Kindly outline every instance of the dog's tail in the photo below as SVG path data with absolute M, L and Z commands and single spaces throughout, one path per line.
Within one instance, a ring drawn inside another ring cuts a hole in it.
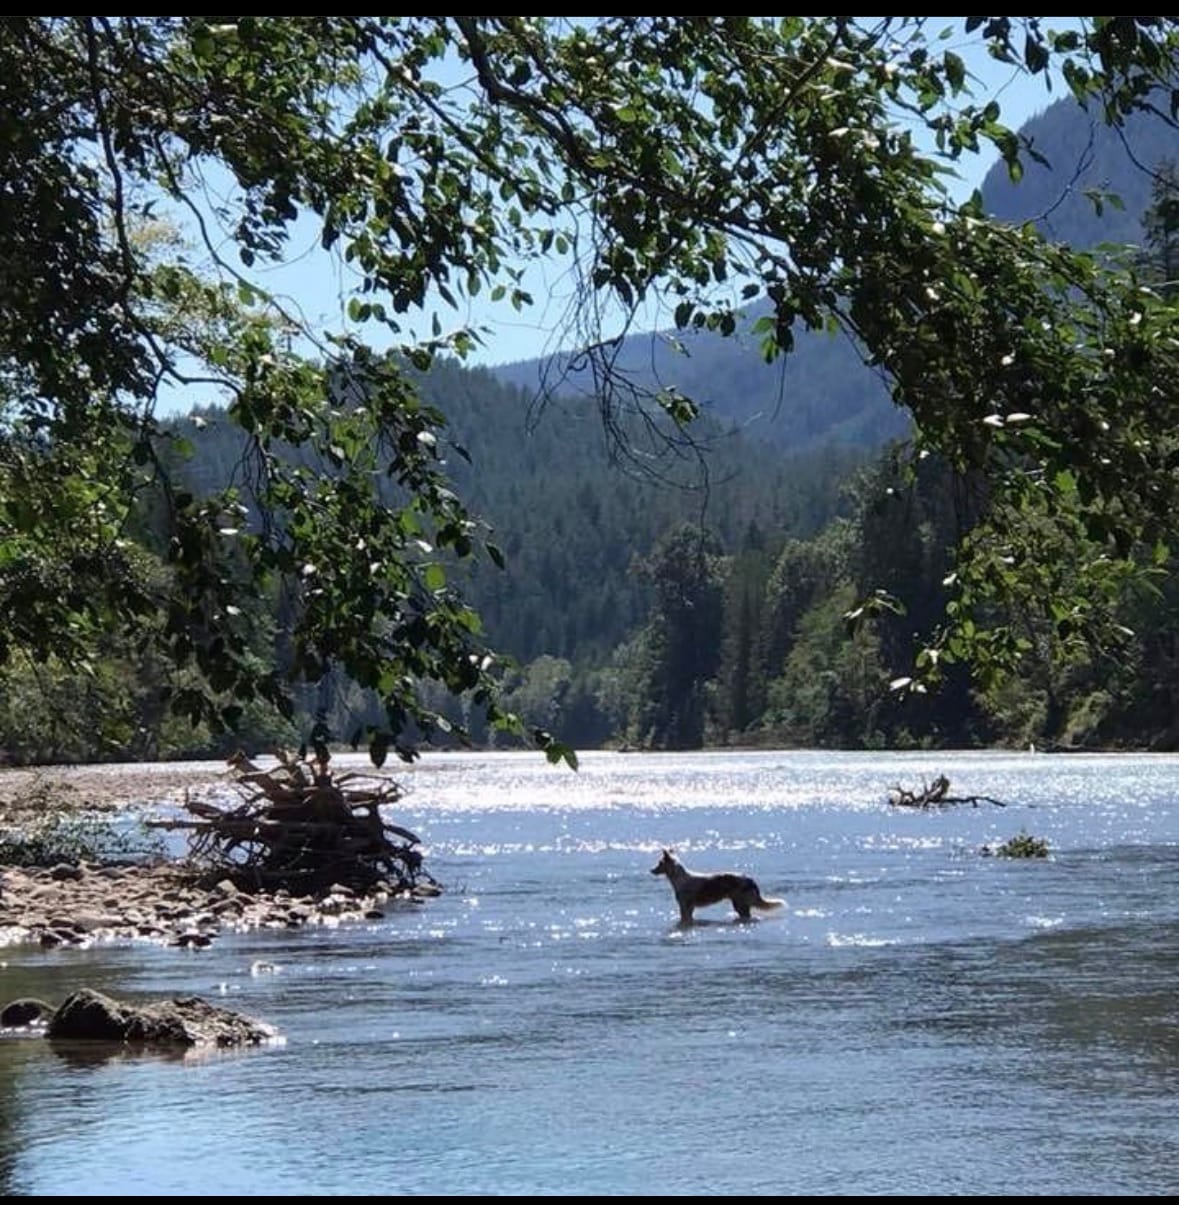
M 760 910 L 768 911 L 783 907 L 785 906 L 786 900 L 773 897 L 762 897 L 759 890 L 756 899 L 752 901 L 752 906 Z

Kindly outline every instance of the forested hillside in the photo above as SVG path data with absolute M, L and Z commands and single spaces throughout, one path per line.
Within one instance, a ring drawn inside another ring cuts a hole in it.
M 449 460 L 459 492 L 496 528 L 508 569 L 480 566 L 472 594 L 495 644 L 523 661 L 545 653 L 583 664 L 601 663 L 645 615 L 649 592 L 634 567 L 670 528 L 692 521 L 714 530 L 727 548 L 739 548 L 754 535 L 810 537 L 846 506 L 845 488 L 850 472 L 866 460 L 859 449 L 833 446 L 804 455 L 785 455 L 742 432 L 722 431 L 706 420 L 695 433 L 700 453 L 657 444 L 636 462 L 621 461 L 610 452 L 595 411 L 577 403 L 558 404 L 535 413 L 524 390 L 501 385 L 489 371 L 467 371 L 453 362 L 436 366 L 422 383 L 423 394 L 447 414 L 453 439 L 470 453 L 470 462 L 454 455 Z

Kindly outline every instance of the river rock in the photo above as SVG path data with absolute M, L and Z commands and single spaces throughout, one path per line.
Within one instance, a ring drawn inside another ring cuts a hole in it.
M 205 948 L 209 946 L 213 939 L 211 935 L 197 931 L 187 931 L 178 934 L 172 944 L 178 946 L 192 948 Z
M 53 1006 L 37 998 L 20 998 L 9 1003 L 0 1012 L 0 1027 L 10 1028 L 27 1026 L 47 1021 L 54 1010 Z
M 143 1005 L 121 1002 L 92 989 L 81 989 L 71 994 L 54 1013 L 48 1024 L 47 1035 L 50 1039 L 91 1040 L 189 1046 L 213 1045 L 221 1047 L 263 1043 L 278 1035 L 272 1026 L 229 1010 L 212 1005 L 197 997 L 180 997 L 167 1001 Z

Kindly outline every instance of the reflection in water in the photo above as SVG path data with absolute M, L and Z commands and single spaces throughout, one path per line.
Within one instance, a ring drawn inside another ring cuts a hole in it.
M 51 952 L 7 949 L 0 993 L 59 999 L 81 984 L 144 998 L 193 993 L 229 1003 L 280 1028 L 287 1045 L 176 1061 L 137 1052 L 54 1051 L 44 1042 L 0 1042 L 0 1184 L 8 1193 L 398 1194 L 1164 1194 L 1179 1188 L 1173 1102 L 1179 1070 L 1179 811 L 1171 788 L 1179 758 L 770 754 L 586 756 L 578 775 L 516 756 L 438 758 L 413 774 L 401 821 L 425 836 L 431 868 L 450 888 L 442 898 L 367 924 L 227 937 L 198 952 L 139 946 Z M 648 874 L 653 849 L 676 845 L 693 863 L 733 865 L 788 902 L 780 914 L 738 925 L 719 907 L 681 931 L 671 894 Z M 887 785 L 946 771 L 961 792 L 1021 801 L 1020 807 L 902 815 L 884 802 Z M 1023 829 L 1049 840 L 1051 858 L 1022 864 L 977 854 Z
M 113 1063 L 131 1063 L 154 1062 L 186 1064 L 190 1066 L 230 1060 L 245 1057 L 263 1047 L 254 1045 L 231 1047 L 223 1047 L 207 1044 L 188 1047 L 177 1045 L 159 1045 L 149 1046 L 104 1041 L 47 1039 L 46 1044 L 49 1050 L 71 1069 L 80 1070 L 101 1068 Z M 276 1038 L 264 1044 L 268 1046 L 280 1046 L 285 1044 L 283 1038 Z

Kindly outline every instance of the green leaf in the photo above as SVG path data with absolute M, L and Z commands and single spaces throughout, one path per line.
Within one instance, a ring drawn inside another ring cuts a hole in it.
M 1024 59 L 1027 68 L 1033 75 L 1041 72 L 1047 65 L 1049 61 L 1049 54 L 1040 41 L 1029 33 L 1025 38 Z
M 947 78 L 956 93 L 964 87 L 966 72 L 965 63 L 958 55 L 947 50 L 944 55 L 943 63 Z

